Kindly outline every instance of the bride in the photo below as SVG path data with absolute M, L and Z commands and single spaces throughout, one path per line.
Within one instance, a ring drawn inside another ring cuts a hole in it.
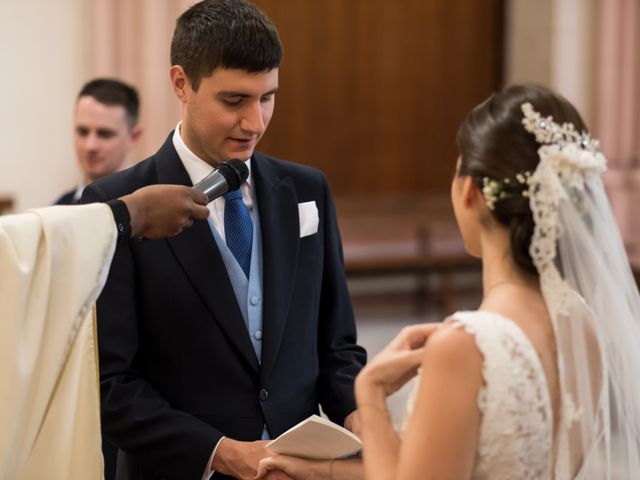
M 458 132 L 459 157 L 451 191 L 454 212 L 469 254 L 482 258 L 484 297 L 477 311 L 454 313 L 441 324 L 416 325 L 403 330 L 359 375 L 355 385 L 363 446 L 363 459 L 313 462 L 278 455 L 262 460 L 259 473 L 269 478 L 322 479 L 546 479 L 640 479 L 640 339 L 640 298 L 599 176 L 606 169 L 605 160 L 577 111 L 566 99 L 540 86 L 512 86 L 472 109 Z M 417 374 L 421 377 L 407 408 L 408 418 L 401 438 L 393 426 L 385 399 Z

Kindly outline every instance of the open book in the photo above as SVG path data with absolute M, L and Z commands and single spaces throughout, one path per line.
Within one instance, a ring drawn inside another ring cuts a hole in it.
M 302 458 L 320 460 L 344 457 L 360 452 L 362 445 L 360 439 L 350 431 L 328 420 L 317 415 L 312 415 L 306 419 L 282 434 L 266 446 L 269 450 L 279 453 Z

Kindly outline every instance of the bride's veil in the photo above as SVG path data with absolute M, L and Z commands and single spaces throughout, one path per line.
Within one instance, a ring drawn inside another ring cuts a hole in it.
M 540 144 L 540 163 L 529 179 L 529 194 L 535 225 L 530 252 L 540 275 L 541 286 L 555 329 L 561 392 L 561 406 L 558 425 L 555 477 L 559 479 L 628 479 L 640 477 L 640 298 L 619 233 L 610 208 L 600 176 L 606 167 L 605 159 L 598 149 L 597 143 L 585 134 L 575 132 L 571 124 L 557 125 L 550 118 L 542 119 L 530 104 L 523 104 L 524 125 Z

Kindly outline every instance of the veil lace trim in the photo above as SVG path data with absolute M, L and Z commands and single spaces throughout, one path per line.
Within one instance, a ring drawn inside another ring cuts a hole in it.
M 540 285 L 555 331 L 561 392 L 560 421 L 558 434 L 559 450 L 555 478 L 618 478 L 614 470 L 619 467 L 624 478 L 640 478 L 640 388 L 635 386 L 634 376 L 640 367 L 640 356 L 636 343 L 640 337 L 640 298 L 628 266 L 628 261 L 599 176 L 606 170 L 606 159 L 599 149 L 599 143 L 584 132 L 577 132 L 571 123 L 558 124 L 550 117 L 543 118 L 529 102 L 521 105 L 524 127 L 539 143 L 539 164 L 527 180 L 529 201 L 535 225 L 530 247 L 530 254 L 540 276 Z M 624 458 L 613 460 L 612 433 L 620 440 Z

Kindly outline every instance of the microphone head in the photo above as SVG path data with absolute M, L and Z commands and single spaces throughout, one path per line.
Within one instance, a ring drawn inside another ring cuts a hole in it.
M 248 167 L 246 165 L 243 161 L 236 159 L 232 159 L 228 161 L 220 164 L 217 169 L 225 179 L 227 183 L 229 191 L 236 190 L 243 183 L 247 180 L 249 173 Z

